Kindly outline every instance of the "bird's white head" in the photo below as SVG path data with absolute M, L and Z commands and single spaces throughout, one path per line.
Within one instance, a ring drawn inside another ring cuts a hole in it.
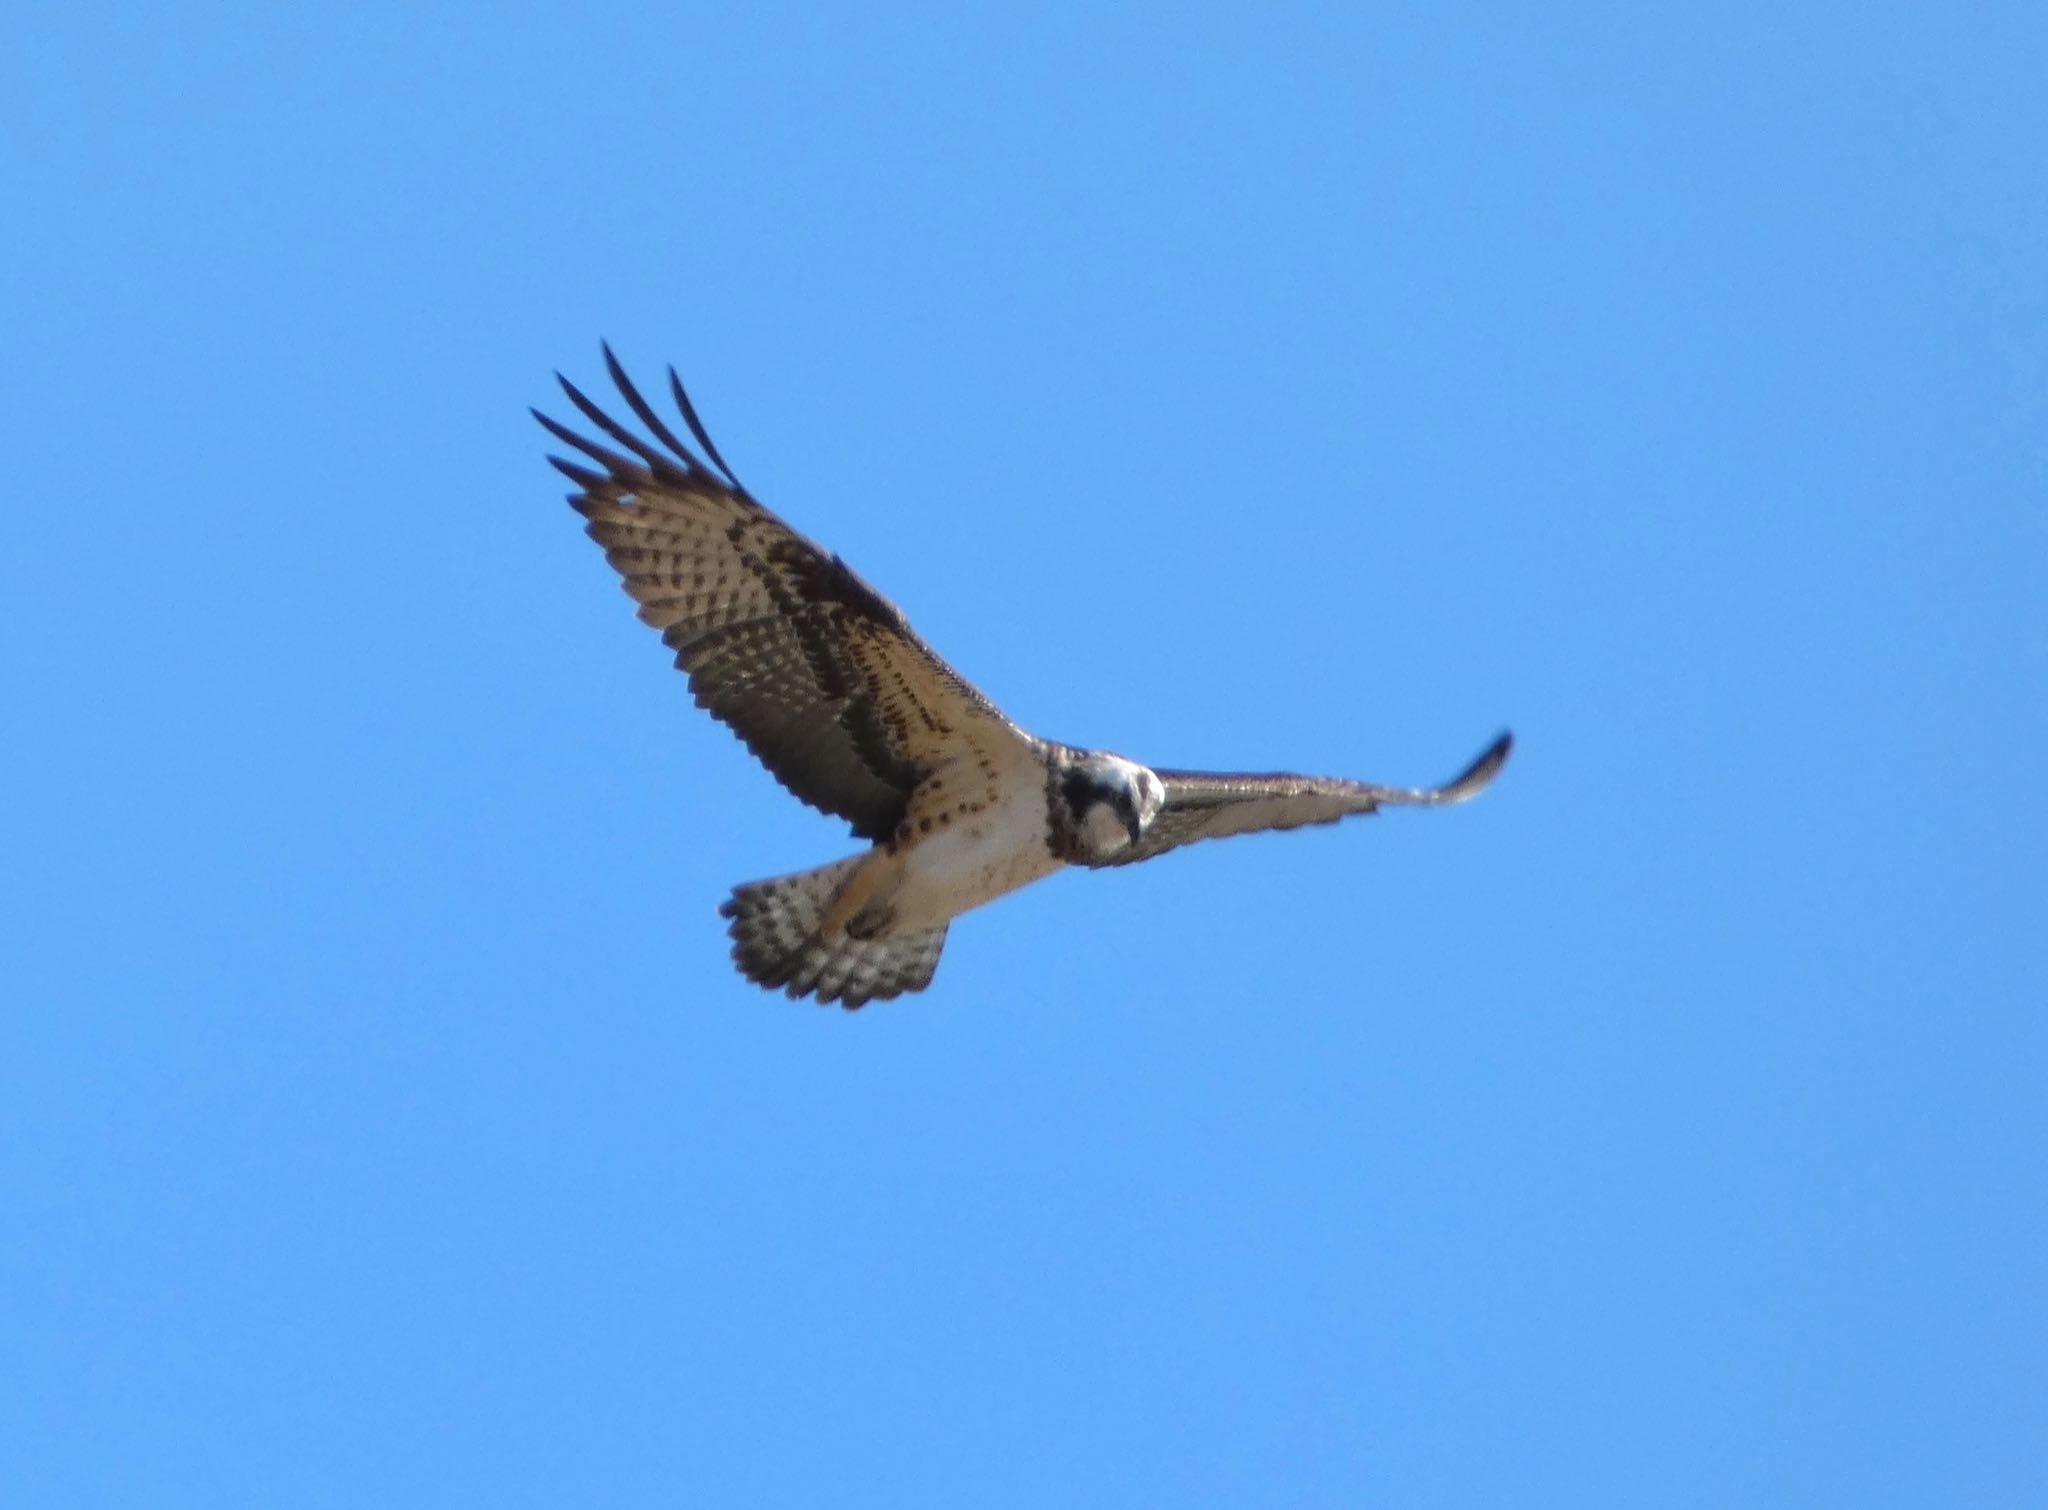
M 1138 842 L 1165 803 L 1164 784 L 1152 770 L 1119 756 L 1095 751 L 1075 760 L 1062 775 L 1059 790 L 1077 847 L 1087 859 L 1103 860 Z

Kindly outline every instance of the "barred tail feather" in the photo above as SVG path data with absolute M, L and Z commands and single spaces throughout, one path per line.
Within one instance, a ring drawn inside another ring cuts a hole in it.
M 946 927 L 893 937 L 820 939 L 818 929 L 828 907 L 864 857 L 858 855 L 822 868 L 738 886 L 719 911 L 729 922 L 734 964 L 745 977 L 764 987 L 784 989 L 792 999 L 814 994 L 820 1002 L 840 1001 L 849 1011 L 875 999 L 885 1000 L 924 989 L 932 979 L 946 936 Z

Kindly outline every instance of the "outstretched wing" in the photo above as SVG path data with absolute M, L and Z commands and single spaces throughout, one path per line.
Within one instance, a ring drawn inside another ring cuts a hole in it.
M 1108 865 L 1132 864 L 1199 840 L 1253 832 L 1331 823 L 1352 815 L 1369 814 L 1384 806 L 1441 806 L 1467 801 L 1492 782 L 1512 749 L 1512 735 L 1504 732 L 1469 768 L 1441 788 L 1406 789 L 1289 774 L 1249 775 L 1156 771 L 1165 788 L 1165 804 L 1136 844 L 1101 863 Z
M 880 840 L 900 822 L 909 795 L 927 771 L 957 751 L 970 724 L 977 742 L 994 732 L 1027 743 L 1030 739 L 923 643 L 897 609 L 837 558 L 789 527 L 746 492 L 713 446 L 672 368 L 671 395 L 704 460 L 682 442 L 630 382 L 607 345 L 603 350 L 609 375 L 653 442 L 614 421 L 558 373 L 565 394 L 587 421 L 621 450 L 594 441 L 534 411 L 548 431 L 598 465 L 549 458 L 581 490 L 569 497 L 647 623 L 661 631 L 701 706 L 732 728 L 777 779 L 801 801 L 850 821 L 859 836 Z

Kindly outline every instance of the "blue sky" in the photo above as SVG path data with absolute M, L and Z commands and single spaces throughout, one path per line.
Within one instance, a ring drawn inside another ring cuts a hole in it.
M 0 549 L 0 791 L 0 1472 L 10 1506 L 769 1505 L 2034 1506 L 2048 1501 L 2048 1027 L 2048 422 L 2048 23 L 2029 5 L 661 8 L 79 5 L 6 23 L 0 179 L 15 213 L 0 249 L 14 504 Z M 601 336 L 639 373 L 677 362 L 739 474 L 903 605 L 929 639 L 1030 728 L 1157 762 L 1441 780 L 1505 725 L 1521 744 L 1500 785 L 1471 807 L 1202 847 L 1132 872 L 1058 878 L 958 925 L 932 992 L 850 1016 L 761 994 L 730 972 L 715 906 L 731 884 L 847 853 L 844 828 L 798 808 L 702 713 L 578 531 L 525 406 L 553 402 L 552 368 L 596 386 Z

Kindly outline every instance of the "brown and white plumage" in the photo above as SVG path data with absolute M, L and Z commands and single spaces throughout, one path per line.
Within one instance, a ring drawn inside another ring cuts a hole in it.
M 1122 865 L 1149 859 L 1197 840 L 1334 823 L 1346 817 L 1368 815 L 1386 806 L 1444 806 L 1466 801 L 1489 785 L 1512 749 L 1512 737 L 1504 733 L 1461 774 L 1438 788 L 1394 788 L 1346 780 L 1281 773 L 1259 775 L 1186 772 L 1154 768 L 1166 791 L 1162 809 L 1139 840 L 1095 864 Z
M 661 444 L 650 444 L 614 421 L 564 378 L 561 385 L 578 411 L 623 450 L 610 450 L 535 412 L 542 425 L 604 469 L 550 458 L 581 489 L 571 500 L 648 624 L 661 632 L 701 705 L 726 724 L 792 793 L 814 807 L 848 820 L 859 838 L 888 838 L 922 772 L 949 753 L 945 742 L 969 723 L 994 724 L 1022 743 L 1029 739 L 921 641 L 896 609 L 838 558 L 791 529 L 746 492 L 712 445 L 672 370 L 672 396 L 709 466 L 680 441 L 634 387 L 607 346 L 606 366 L 630 408 Z
M 1130 863 L 1203 838 L 1329 822 L 1393 805 L 1428 806 L 1465 801 L 1492 782 L 1511 746 L 1505 734 L 1464 773 L 1441 789 L 1397 789 L 1327 778 L 1158 772 L 1116 756 L 1041 740 L 1018 727 L 923 642 L 899 611 L 837 557 L 792 529 L 748 494 L 711 442 L 673 369 L 668 386 L 695 450 L 649 404 L 605 347 L 607 372 L 652 441 L 616 421 L 562 377 L 568 399 L 605 440 L 594 440 L 534 411 L 539 422 L 588 461 L 549 458 L 579 489 L 570 499 L 639 608 L 639 617 L 661 632 L 701 705 L 734 730 L 774 776 L 800 800 L 847 821 L 872 849 L 813 871 L 740 886 L 724 905 L 739 970 L 762 985 L 853 1007 L 927 986 L 952 918 L 1073 863 L 1095 867 Z

